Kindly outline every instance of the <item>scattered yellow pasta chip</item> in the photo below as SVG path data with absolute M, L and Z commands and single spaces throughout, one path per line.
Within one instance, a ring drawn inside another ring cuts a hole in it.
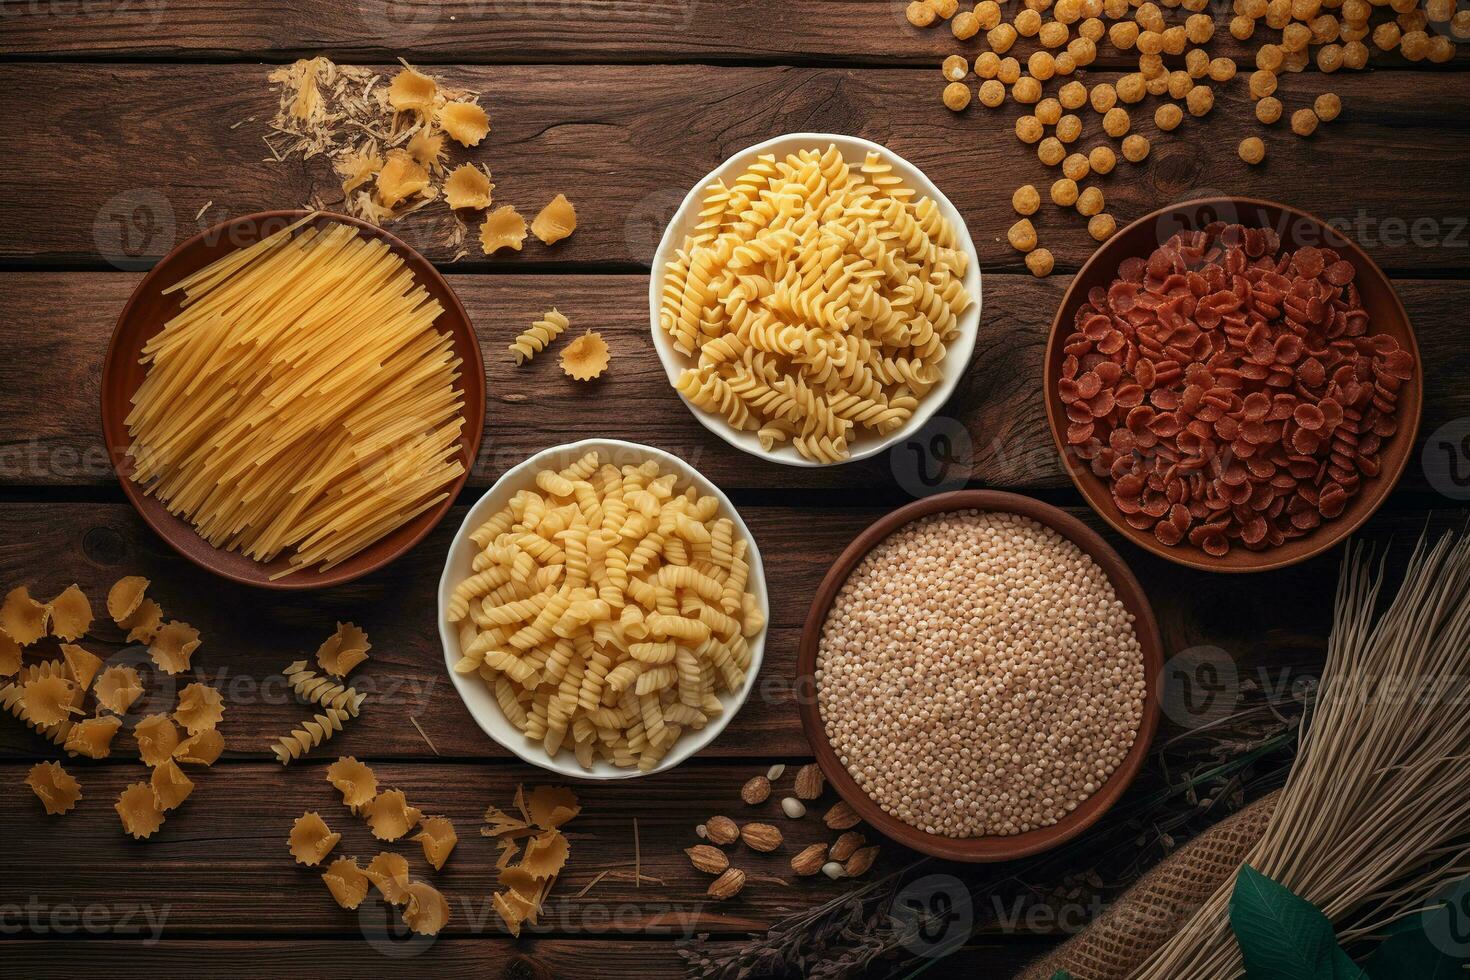
M 522 815 L 521 821 L 492 806 L 485 813 L 487 824 L 482 830 L 482 835 L 500 837 L 501 855 L 496 865 L 503 890 L 492 895 L 493 906 L 512 934 L 518 936 L 523 922 L 535 922 L 541 906 L 569 856 L 569 844 L 564 835 L 556 828 L 573 818 L 581 809 L 575 795 L 570 789 L 546 786 L 537 787 L 528 795 L 518 785 L 514 803 Z M 530 831 L 533 824 L 542 831 L 528 839 L 519 863 L 511 866 L 518 850 L 514 838 Z
M 370 802 L 377 794 L 377 778 L 369 767 L 352 757 L 342 757 L 327 768 L 326 777 L 331 784 L 342 793 L 344 804 L 350 807 L 361 807 Z
M 191 736 L 216 727 L 222 719 L 224 708 L 223 698 L 219 691 L 211 686 L 200 683 L 191 683 L 180 690 L 178 703 L 174 712 L 174 717 Z
M 174 621 L 162 626 L 149 645 L 150 656 L 159 669 L 170 675 L 176 675 L 189 669 L 191 657 L 201 644 L 198 630 L 185 623 Z
M 77 685 L 67 677 L 51 675 L 37 678 L 22 685 L 24 709 L 23 720 L 38 726 L 54 725 L 68 719 L 74 709 L 74 703 L 79 692 Z
M 525 852 L 518 866 L 537 878 L 547 878 L 558 874 L 564 865 L 569 855 L 569 845 L 565 836 L 556 830 L 546 830 L 528 840 L 525 847 Z
M 483 254 L 489 255 L 502 248 L 510 248 L 519 252 L 527 233 L 526 223 L 523 218 L 512 205 L 504 205 L 488 214 L 481 227 L 480 236 Z
M 136 611 L 143 601 L 150 582 L 147 578 L 140 576 L 127 576 L 118 580 L 110 589 L 106 601 L 108 613 L 115 623 L 120 626 Z
M 609 360 L 609 350 L 606 343 L 598 332 L 589 330 L 581 336 L 571 341 L 563 350 L 560 356 L 560 363 L 565 374 L 577 380 L 586 381 L 599 377 L 607 368 Z
M 433 936 L 437 934 L 448 921 L 450 910 L 446 899 L 439 891 L 424 881 L 413 881 L 408 885 L 407 903 L 403 912 L 404 921 L 412 931 L 418 934 Z
M 41 762 L 34 765 L 29 771 L 26 782 L 40 800 L 48 815 L 61 815 L 73 808 L 82 795 L 80 783 L 56 762 Z
M 364 873 L 378 890 L 385 901 L 392 905 L 401 905 L 408 900 L 409 872 L 407 860 L 401 855 L 390 852 L 379 852 L 370 862 Z
M 513 937 L 519 937 L 521 926 L 535 911 L 534 901 L 514 891 L 503 891 L 492 894 L 493 906 L 506 925 Z
M 334 848 L 341 838 L 340 833 L 332 832 L 318 813 L 310 810 L 295 820 L 289 838 L 289 849 L 297 863 L 313 866 L 319 863 Z
M 128 630 L 127 641 L 131 643 L 151 644 L 160 630 L 162 625 L 162 610 L 158 603 L 151 599 L 144 599 L 134 612 L 119 625 Z
M 156 713 L 141 717 L 134 726 L 134 735 L 138 745 L 140 757 L 145 764 L 151 767 L 160 765 L 171 759 L 181 740 L 179 733 L 168 714 Z
M 406 148 L 410 156 L 418 163 L 432 173 L 438 173 L 443 169 L 445 152 L 444 134 L 432 130 L 423 126 L 411 139 Z
M 223 752 L 225 745 L 222 733 L 215 729 L 207 729 L 182 741 L 174 751 L 174 758 L 182 764 L 189 765 L 211 766 Z
M 401 148 L 388 152 L 387 161 L 377 175 L 376 186 L 378 198 L 384 206 L 391 209 L 402 201 L 426 189 L 430 183 L 428 171 Z
M 16 674 L 21 669 L 22 659 L 22 647 L 4 631 L 0 629 L 0 676 L 8 676 Z
M 466 163 L 456 168 L 445 181 L 444 190 L 448 207 L 455 209 L 469 208 L 478 209 L 488 208 L 491 202 L 494 185 L 488 172 L 470 164 Z
M 558 828 L 579 814 L 580 807 L 577 797 L 570 788 L 542 785 L 534 788 L 526 798 L 526 808 L 532 823 L 545 831 Z
M 369 150 L 347 152 L 334 162 L 334 170 L 343 178 L 342 187 L 344 196 L 349 196 L 360 187 L 368 183 L 384 167 L 384 161 L 381 155 Z
M 497 869 L 504 870 L 518 856 L 520 848 L 517 842 L 509 836 L 498 841 L 500 852 L 496 865 Z
M 77 584 L 72 584 L 50 602 L 51 618 L 50 628 L 53 635 L 65 641 L 74 641 L 85 635 L 90 628 L 93 620 L 93 614 L 89 600 Z
M 64 642 L 60 648 L 68 673 L 82 691 L 88 690 L 101 667 L 103 662 L 99 657 L 79 646 Z
M 488 134 L 490 127 L 488 117 L 484 109 L 477 104 L 469 102 L 450 102 L 440 107 L 438 114 L 439 124 L 448 135 L 466 147 L 476 146 Z
M 388 95 L 389 104 L 397 111 L 427 112 L 433 105 L 437 91 L 437 84 L 433 79 L 411 68 L 405 68 L 398 72 L 389 86 Z
M 48 630 L 50 611 L 48 606 L 32 598 L 26 586 L 19 586 L 8 593 L 0 607 L 0 628 L 24 648 L 45 636 Z
M 108 715 L 88 718 L 74 724 L 66 736 L 64 748 L 69 753 L 95 759 L 104 759 L 110 756 L 112 741 L 122 726 L 122 720 L 115 716 Z
M 422 819 L 419 832 L 412 839 L 422 844 L 427 862 L 436 870 L 441 870 L 457 843 L 457 835 L 448 816 L 435 816 Z
M 356 909 L 365 897 L 371 882 L 358 864 L 356 858 L 343 857 L 333 860 L 321 877 L 339 906 L 348 910 Z
M 374 836 L 384 841 L 394 841 L 401 838 L 418 823 L 422 815 L 421 811 L 408 805 L 405 795 L 400 790 L 387 790 L 364 805 L 363 812 Z
M 368 651 L 371 647 L 366 632 L 350 622 L 344 623 L 339 622 L 335 633 L 324 642 L 317 652 L 316 658 L 319 666 L 328 673 L 344 679 L 354 669 L 368 658 Z
M 482 836 L 491 837 L 498 837 L 528 829 L 529 825 L 528 821 L 511 816 L 499 808 L 492 805 L 487 808 L 484 817 L 485 825 L 481 830 Z
M 102 671 L 95 684 L 95 695 L 100 706 L 119 715 L 125 714 L 143 692 L 140 677 L 136 669 L 130 666 L 110 666 Z
M 541 210 L 531 224 L 531 231 L 545 244 L 550 245 L 570 236 L 578 226 L 575 206 L 560 192 Z
M 150 783 L 137 781 L 124 789 L 114 807 L 119 816 L 125 831 L 136 839 L 148 838 L 161 827 L 164 819 L 163 812 L 159 807 Z
M 194 784 L 178 767 L 174 760 L 168 759 L 154 769 L 150 781 L 160 811 L 168 811 L 174 809 L 184 802 L 193 791 Z

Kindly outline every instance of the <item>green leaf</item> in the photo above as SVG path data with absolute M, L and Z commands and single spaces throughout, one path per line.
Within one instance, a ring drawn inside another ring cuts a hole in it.
M 1464 966 L 1470 962 L 1470 879 L 1463 879 L 1432 907 L 1417 915 L 1403 918 L 1388 928 L 1386 937 L 1366 960 L 1364 966 L 1372 980 L 1452 980 L 1465 977 Z
M 1359 969 L 1338 945 L 1332 924 L 1320 910 L 1288 889 L 1244 864 L 1237 875 L 1229 906 L 1230 923 L 1240 948 L 1248 980 L 1368 980 L 1368 976 Z
M 1049 980 L 1074 980 L 1071 974 L 1065 970 L 1057 970 Z

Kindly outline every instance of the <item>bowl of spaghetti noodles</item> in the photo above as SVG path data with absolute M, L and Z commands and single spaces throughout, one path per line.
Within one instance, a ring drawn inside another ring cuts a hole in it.
M 141 281 L 121 313 L 104 362 L 101 405 L 104 436 L 124 493 L 150 527 L 186 559 L 233 582 L 280 589 L 308 589 L 340 584 L 382 567 L 414 546 L 444 517 L 468 475 L 479 447 L 484 417 L 484 372 L 473 327 L 447 282 L 424 257 L 381 228 L 348 216 L 306 211 L 271 211 L 229 220 L 183 242 Z

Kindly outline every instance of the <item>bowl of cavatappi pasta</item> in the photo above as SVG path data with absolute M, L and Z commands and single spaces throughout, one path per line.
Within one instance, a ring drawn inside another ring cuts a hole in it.
M 693 187 L 668 225 L 654 258 L 649 297 L 653 341 L 671 384 L 702 423 L 739 450 L 791 466 L 824 466 L 875 456 L 915 434 L 951 395 L 971 360 L 980 319 L 981 285 L 978 256 L 961 214 L 918 168 L 879 144 L 852 136 L 799 132 L 772 139 L 736 153 Z
M 710 743 L 741 708 L 761 666 L 769 608 L 763 566 L 755 541 L 727 497 L 688 463 L 664 451 L 624 441 L 595 439 L 545 449 L 512 468 L 471 508 L 451 545 L 438 592 L 439 628 L 449 674 L 475 721 L 492 739 L 533 765 L 573 778 L 620 779 L 669 769 Z

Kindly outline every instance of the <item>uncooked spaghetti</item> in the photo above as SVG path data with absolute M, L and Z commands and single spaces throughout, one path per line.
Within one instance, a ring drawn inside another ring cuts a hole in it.
M 463 400 L 452 336 L 433 329 L 442 309 L 386 243 L 364 237 L 354 227 L 310 216 L 248 248 L 238 249 L 166 290 L 184 294 L 182 310 L 144 345 L 141 361 L 149 367 L 128 415 L 132 477 L 212 544 L 263 562 L 288 558 L 272 579 L 311 567 L 332 568 L 445 499 L 464 466 L 459 458 Z

